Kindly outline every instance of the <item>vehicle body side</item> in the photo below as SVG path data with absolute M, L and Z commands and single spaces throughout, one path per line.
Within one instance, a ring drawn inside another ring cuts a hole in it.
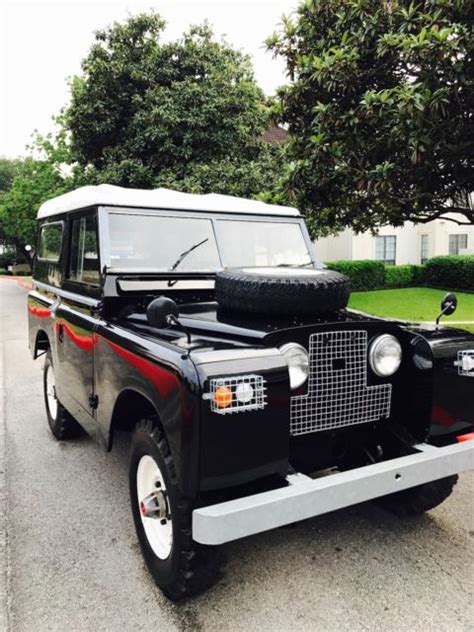
M 394 395 L 390 421 L 419 442 L 431 436 L 440 443 L 472 427 L 472 406 L 469 399 L 469 379 L 460 379 L 454 363 L 458 351 L 473 343 L 474 337 L 462 331 L 417 329 L 378 319 L 363 319 L 348 312 L 325 321 L 258 319 L 222 315 L 215 303 L 195 302 L 194 290 L 168 290 L 183 307 L 181 322 L 192 334 L 194 344 L 188 349 L 182 330 L 155 330 L 146 323 L 143 306 L 156 292 L 140 292 L 131 298 L 120 290 L 120 279 L 135 277 L 111 268 L 107 244 L 107 208 L 95 207 L 42 219 L 38 226 L 60 221 L 64 229 L 60 259 L 54 263 L 36 258 L 33 287 L 28 299 L 30 348 L 34 358 L 49 347 L 57 370 L 57 395 L 65 407 L 107 450 L 111 448 L 114 430 L 128 430 L 141 410 L 156 414 L 169 442 L 182 491 L 191 498 L 202 492 L 236 486 L 276 475 L 285 476 L 294 455 L 303 461 L 317 453 L 317 464 L 331 466 L 332 454 L 372 435 L 373 423 L 336 432 L 326 431 L 304 439 L 290 439 L 290 392 L 288 367 L 277 346 L 290 340 L 307 346 L 308 337 L 317 332 L 358 329 L 366 332 L 370 340 L 383 333 L 393 333 L 402 343 L 404 355 L 402 370 L 391 381 Z M 258 373 L 266 380 L 267 402 L 265 409 L 225 416 L 212 413 L 204 397 L 212 378 Z M 82 214 L 97 217 L 100 283 L 82 284 L 69 280 L 68 270 L 72 220 Z M 370 375 L 369 386 L 388 382 Z M 152 278 L 159 285 L 162 281 L 159 274 Z M 193 281 L 192 274 L 178 276 Z M 423 359 L 417 364 L 417 353 Z

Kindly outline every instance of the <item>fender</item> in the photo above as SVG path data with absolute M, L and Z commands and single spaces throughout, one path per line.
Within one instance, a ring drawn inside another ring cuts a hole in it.
M 94 355 L 95 392 L 99 394 L 99 399 L 96 417 L 105 445 L 110 446 L 111 442 L 113 413 L 119 397 L 126 390 L 134 391 L 149 401 L 157 413 L 169 443 L 179 482 L 186 494 L 194 495 L 198 487 L 198 474 L 199 406 L 194 393 L 199 383 L 197 373 L 193 363 L 177 346 L 160 341 L 152 340 L 135 334 L 126 329 L 101 323 L 98 327 Z

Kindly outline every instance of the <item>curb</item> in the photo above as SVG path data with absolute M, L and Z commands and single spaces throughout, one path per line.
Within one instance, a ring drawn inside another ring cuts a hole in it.
M 18 276 L 6 275 L 2 275 L 1 277 L 0 275 L 0 280 L 7 280 L 16 281 L 18 285 L 24 289 L 28 289 L 28 290 L 32 289 L 32 282 L 30 281 L 26 281 L 24 277 Z
M 16 277 L 17 284 L 24 289 L 31 290 L 33 286 L 31 281 L 26 281 L 20 277 Z

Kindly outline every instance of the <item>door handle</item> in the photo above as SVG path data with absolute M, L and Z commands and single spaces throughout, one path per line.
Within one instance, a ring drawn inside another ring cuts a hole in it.
M 57 310 L 59 307 L 61 302 L 61 298 L 59 297 L 57 297 L 56 301 L 53 303 L 50 309 L 50 314 L 52 319 L 55 319 Z
M 62 324 L 59 324 L 58 327 L 57 332 L 58 330 L 58 342 L 61 343 L 63 342 L 64 336 L 64 328 Z

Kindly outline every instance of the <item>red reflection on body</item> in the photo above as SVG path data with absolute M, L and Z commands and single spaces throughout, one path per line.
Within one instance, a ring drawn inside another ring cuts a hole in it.
M 41 307 L 37 307 L 31 304 L 28 304 L 28 310 L 31 315 L 40 318 L 46 318 L 50 316 L 50 309 L 48 308 Z
M 70 326 L 63 322 L 56 321 L 55 326 L 56 333 L 58 334 L 60 326 L 66 334 L 73 343 L 82 350 L 88 353 L 92 352 L 94 347 L 96 343 L 96 336 L 91 333 L 86 335 L 80 334 L 73 330 Z
M 152 362 L 129 351 L 107 339 L 103 338 L 104 342 L 108 344 L 115 353 L 138 370 L 142 376 L 152 383 L 159 393 L 164 396 L 167 396 L 181 387 L 178 378 L 171 372 L 157 365 Z
M 432 421 L 437 424 L 444 426 L 448 426 L 452 425 L 456 423 L 456 419 L 445 409 L 439 406 L 433 406 L 432 413 Z

